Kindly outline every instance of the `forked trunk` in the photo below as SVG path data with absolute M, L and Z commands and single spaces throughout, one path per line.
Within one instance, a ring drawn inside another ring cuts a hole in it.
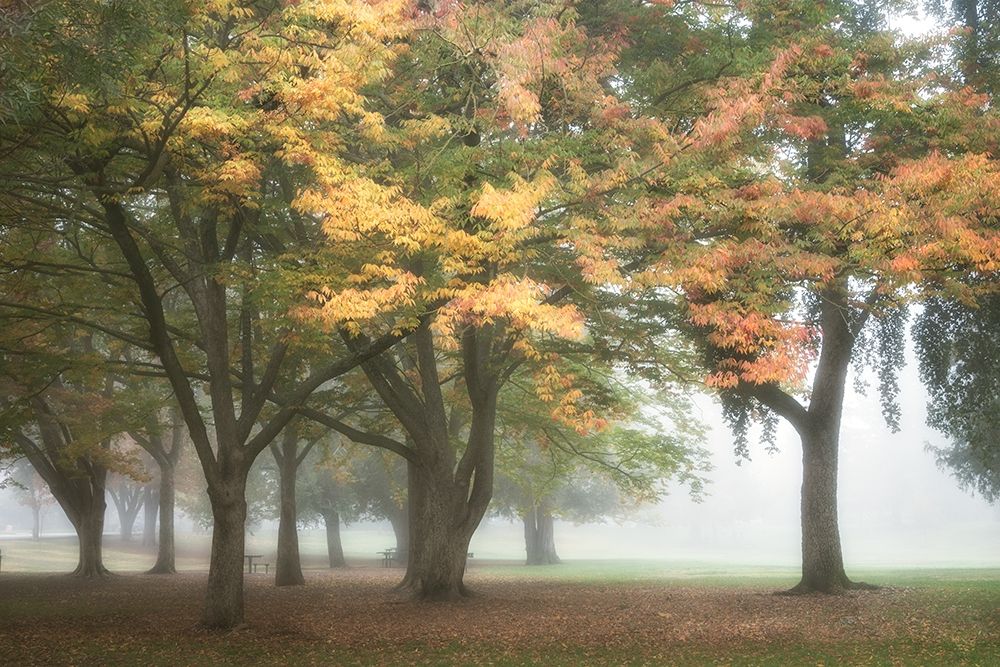
M 465 498 L 456 495 L 450 487 L 450 471 L 443 469 L 436 472 L 415 464 L 409 468 L 410 547 L 406 574 L 399 588 L 410 592 L 415 598 L 425 600 L 456 600 L 470 594 L 463 581 L 466 565 L 469 543 L 479 519 L 474 521 L 472 531 L 467 522 L 469 507 Z
M 209 490 L 214 522 L 210 566 L 206 602 L 203 614 L 203 623 L 207 628 L 228 629 L 243 624 L 244 610 L 243 567 L 245 551 L 245 526 L 247 510 L 244 480 L 228 480 L 228 484 L 218 484 Z
M 329 563 L 329 568 L 339 568 L 346 567 L 346 562 L 343 551 L 340 530 L 339 512 L 331 511 L 323 514 L 325 526 Z
M 852 322 L 844 290 L 831 289 L 825 295 L 821 307 L 822 341 L 820 356 L 814 378 L 809 408 L 803 413 L 796 414 L 794 424 L 802 442 L 803 460 L 803 478 L 801 490 L 802 579 L 789 593 L 812 592 L 835 593 L 852 588 L 876 588 L 867 584 L 852 582 L 845 573 L 839 530 L 837 501 L 838 455 L 840 431 L 847 377 L 855 339 L 868 314 L 856 316 Z
M 106 506 L 103 498 L 95 498 L 94 502 L 82 512 L 74 522 L 74 526 L 78 537 L 79 549 L 78 564 L 72 575 L 82 577 L 106 576 L 109 572 L 103 565 L 102 543 L 105 511 Z
M 169 465 L 162 465 L 161 470 L 158 508 L 159 514 L 159 543 L 156 564 L 147 572 L 151 574 L 176 574 L 175 552 L 174 521 L 175 489 L 173 467 Z
M 280 511 L 277 554 L 275 573 L 275 586 L 301 585 L 305 583 L 301 568 L 297 528 L 296 487 L 296 470 L 297 466 L 294 450 L 285 452 L 279 462 L 280 480 Z
M 134 527 L 138 512 L 138 507 L 135 512 L 129 511 L 121 514 L 120 519 L 121 523 L 120 528 L 120 535 L 122 540 L 126 542 L 132 542 L 134 531 Z

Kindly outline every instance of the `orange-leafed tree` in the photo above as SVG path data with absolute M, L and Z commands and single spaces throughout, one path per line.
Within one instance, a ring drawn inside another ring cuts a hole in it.
M 852 362 L 873 361 L 879 375 L 885 416 L 892 427 L 898 420 L 896 372 L 902 363 L 905 305 L 925 287 L 963 291 L 963 277 L 996 271 L 998 256 L 997 218 L 1000 171 L 994 161 L 996 116 L 985 97 L 951 88 L 927 66 L 923 48 L 903 43 L 887 29 L 884 15 L 865 3 L 788 3 L 783 12 L 773 12 L 773 2 L 747 3 L 748 43 L 774 55 L 771 63 L 722 88 L 717 104 L 738 128 L 725 140 L 742 151 L 744 157 L 680 183 L 661 182 L 662 196 L 650 199 L 648 216 L 656 233 L 669 239 L 662 259 L 639 277 L 652 284 L 673 286 L 682 296 L 691 330 L 709 365 L 708 383 L 721 391 L 725 412 L 738 434 L 737 452 L 746 454 L 746 429 L 753 420 L 761 420 L 770 435 L 779 416 L 794 427 L 802 441 L 802 580 L 792 591 L 833 592 L 864 585 L 849 580 L 843 562 L 837 511 L 837 463 L 846 383 Z

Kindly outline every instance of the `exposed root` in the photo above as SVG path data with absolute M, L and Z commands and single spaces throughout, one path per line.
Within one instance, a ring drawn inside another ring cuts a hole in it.
M 845 577 L 842 581 L 838 581 L 827 587 L 816 587 L 808 584 L 804 581 L 801 581 L 795 586 L 790 589 L 782 591 L 777 591 L 773 594 L 780 596 L 817 595 L 841 595 L 851 590 L 870 591 L 880 590 L 880 586 L 863 582 L 855 582 Z

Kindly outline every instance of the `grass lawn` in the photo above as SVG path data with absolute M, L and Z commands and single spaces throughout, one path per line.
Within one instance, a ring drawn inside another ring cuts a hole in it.
M 880 570 L 853 572 L 853 576 L 887 586 L 881 590 L 834 596 L 775 597 L 772 592 L 795 583 L 795 570 L 642 561 L 572 562 L 558 566 L 530 568 L 514 564 L 474 562 L 466 579 L 479 595 L 461 603 L 418 604 L 401 598 L 390 590 L 402 571 L 380 569 L 371 560 L 342 571 L 308 569 L 306 587 L 276 589 L 263 573 L 247 577 L 247 626 L 228 633 L 209 633 L 196 627 L 207 576 L 192 570 L 172 577 L 130 573 L 91 583 L 64 575 L 8 571 L 6 557 L 0 581 L 0 665 L 63 664 L 86 665 L 459 664 L 532 665 L 1000 665 L 1000 570 Z M 35 545 L 48 559 L 72 558 L 71 543 Z M 112 548 L 108 563 L 144 564 L 137 554 Z M 12 543 L 1 544 L 6 555 Z

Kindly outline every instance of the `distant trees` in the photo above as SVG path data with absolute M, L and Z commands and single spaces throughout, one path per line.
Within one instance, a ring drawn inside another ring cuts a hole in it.
M 76 530 L 79 544 L 79 559 L 74 574 L 85 577 L 103 576 L 108 572 L 103 564 L 102 547 L 108 474 L 112 471 L 125 475 L 141 476 L 141 465 L 132 457 L 116 452 L 112 447 L 113 440 L 126 429 L 127 412 L 123 413 L 115 402 L 114 383 L 99 376 L 89 379 L 58 373 L 39 386 L 32 381 L 40 379 L 38 375 L 9 374 L 4 380 L 4 435 L 8 443 L 3 454 L 25 457 L 44 482 Z
M 119 475 L 111 475 L 106 485 L 106 490 L 111 497 L 118 514 L 121 539 L 126 542 L 132 541 L 136 519 L 143 507 L 145 499 L 146 480 L 137 480 Z
M 498 451 L 498 481 L 494 509 L 501 514 L 520 519 L 524 527 L 526 565 L 558 564 L 553 520 L 558 517 L 578 523 L 625 515 L 643 503 L 657 502 L 674 485 L 687 485 L 694 496 L 700 495 L 709 466 L 700 423 L 693 417 L 690 403 L 679 384 L 656 392 L 646 387 L 630 386 L 595 364 L 587 375 L 588 393 L 602 396 L 602 413 L 614 416 L 615 423 L 594 432 L 580 432 L 552 421 L 545 403 L 530 395 L 525 395 L 517 383 L 507 389 L 502 399 Z
M 29 508 L 32 513 L 32 538 L 37 541 L 41 534 L 44 515 L 49 507 L 57 501 L 51 494 L 44 480 L 26 459 L 19 459 L 14 465 L 9 477 L 13 483 L 19 503 Z

